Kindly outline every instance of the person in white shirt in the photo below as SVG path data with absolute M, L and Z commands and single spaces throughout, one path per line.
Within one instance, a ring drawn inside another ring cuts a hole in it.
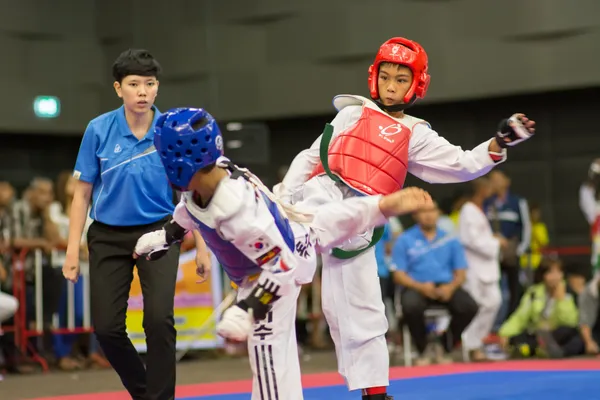
M 600 180 L 600 158 L 596 158 L 589 167 L 587 180 L 581 185 L 579 193 L 579 202 L 580 208 L 590 226 L 592 239 L 591 263 L 594 270 L 596 271 L 600 269 Z
M 472 182 L 472 196 L 461 208 L 458 227 L 458 236 L 465 249 L 468 268 L 464 288 L 479 305 L 478 313 L 463 334 L 463 344 L 470 353 L 472 361 L 485 361 L 487 358 L 483 349 L 483 341 L 490 333 L 502 301 L 500 287 L 500 249 L 508 244 L 506 239 L 493 233 L 489 222 L 483 210 L 483 202 L 492 194 L 492 188 L 488 177 L 481 177 Z
M 431 128 L 427 122 L 403 113 L 417 100 L 425 97 L 429 84 L 428 57 L 422 46 L 412 40 L 396 37 L 385 42 L 378 50 L 374 63 L 370 66 L 368 80 L 371 99 L 353 95 L 338 95 L 333 102 L 339 113 L 309 149 L 302 151 L 292 162 L 284 180 L 274 191 L 286 203 L 303 201 L 310 209 L 359 194 L 389 194 L 403 187 L 407 172 L 429 183 L 453 183 L 469 181 L 487 173 L 496 165 L 506 159 L 506 148 L 517 145 L 533 136 L 535 123 L 523 114 L 515 114 L 501 121 L 495 135 L 471 150 L 465 150 L 450 143 Z M 385 336 L 388 326 L 381 294 L 373 246 L 381 238 L 383 231 L 379 228 L 358 235 L 330 254 L 323 254 L 323 268 L 322 305 L 336 349 L 339 373 L 344 377 L 349 390 L 362 390 L 363 400 L 389 400 L 386 389 L 389 384 L 389 358 Z

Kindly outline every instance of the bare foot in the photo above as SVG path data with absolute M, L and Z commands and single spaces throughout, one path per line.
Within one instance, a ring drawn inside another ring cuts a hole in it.
M 433 207 L 433 201 L 429 193 L 419 188 L 413 187 L 409 188 L 403 189 L 382 197 L 379 203 L 379 207 L 383 215 L 389 218 L 389 217 L 398 216 Z

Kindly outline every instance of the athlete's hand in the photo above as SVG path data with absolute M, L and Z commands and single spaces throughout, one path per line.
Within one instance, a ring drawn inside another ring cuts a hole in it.
M 133 254 L 133 258 L 136 259 L 140 257 L 144 257 L 148 260 L 156 260 L 163 256 L 168 251 L 169 247 L 166 241 L 166 233 L 164 229 L 159 230 L 147 233 L 141 236 L 136 244 L 135 249 Z
M 211 270 L 211 260 L 208 251 L 197 251 L 195 260 L 196 264 L 196 273 L 199 278 L 195 283 L 202 283 L 206 281 Z
M 403 189 L 389 195 L 383 196 L 379 202 L 379 206 L 382 213 L 386 218 L 412 213 L 421 210 L 432 208 L 434 205 L 433 201 L 429 193 L 422 189 L 414 187 L 408 187 L 410 188 Z
M 501 121 L 496 136 L 496 141 L 500 147 L 505 148 L 514 146 L 530 138 L 535 132 L 535 121 L 529 119 L 525 114 L 518 113 L 513 115 L 509 118 Z
M 217 333 L 223 338 L 239 342 L 246 341 L 249 335 L 252 333 L 254 320 L 253 319 L 251 309 L 249 313 L 236 305 L 234 305 L 226 310 L 223 314 L 223 318 L 218 323 L 216 327 Z

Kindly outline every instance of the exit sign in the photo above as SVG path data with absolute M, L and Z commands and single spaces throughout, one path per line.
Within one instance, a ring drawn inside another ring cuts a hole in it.
M 35 115 L 39 118 L 57 118 L 60 114 L 61 108 L 60 101 L 58 97 L 50 96 L 37 96 L 34 100 L 33 107 Z

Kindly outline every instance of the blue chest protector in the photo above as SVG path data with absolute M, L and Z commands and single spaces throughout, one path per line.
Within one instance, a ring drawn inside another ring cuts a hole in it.
M 245 277 L 255 275 L 261 273 L 261 267 L 257 265 L 254 261 L 245 256 L 236 246 L 220 237 L 216 230 L 201 222 L 190 213 L 188 212 L 190 216 L 196 223 L 207 245 L 213 253 L 219 262 L 221 266 L 231 281 L 237 284 L 241 284 Z M 294 235 L 288 220 L 282 216 L 278 209 L 276 204 L 263 194 L 261 192 L 263 200 L 266 204 L 270 213 L 274 219 L 275 223 L 285 242 L 289 249 L 293 252 L 295 248 L 295 240 Z

